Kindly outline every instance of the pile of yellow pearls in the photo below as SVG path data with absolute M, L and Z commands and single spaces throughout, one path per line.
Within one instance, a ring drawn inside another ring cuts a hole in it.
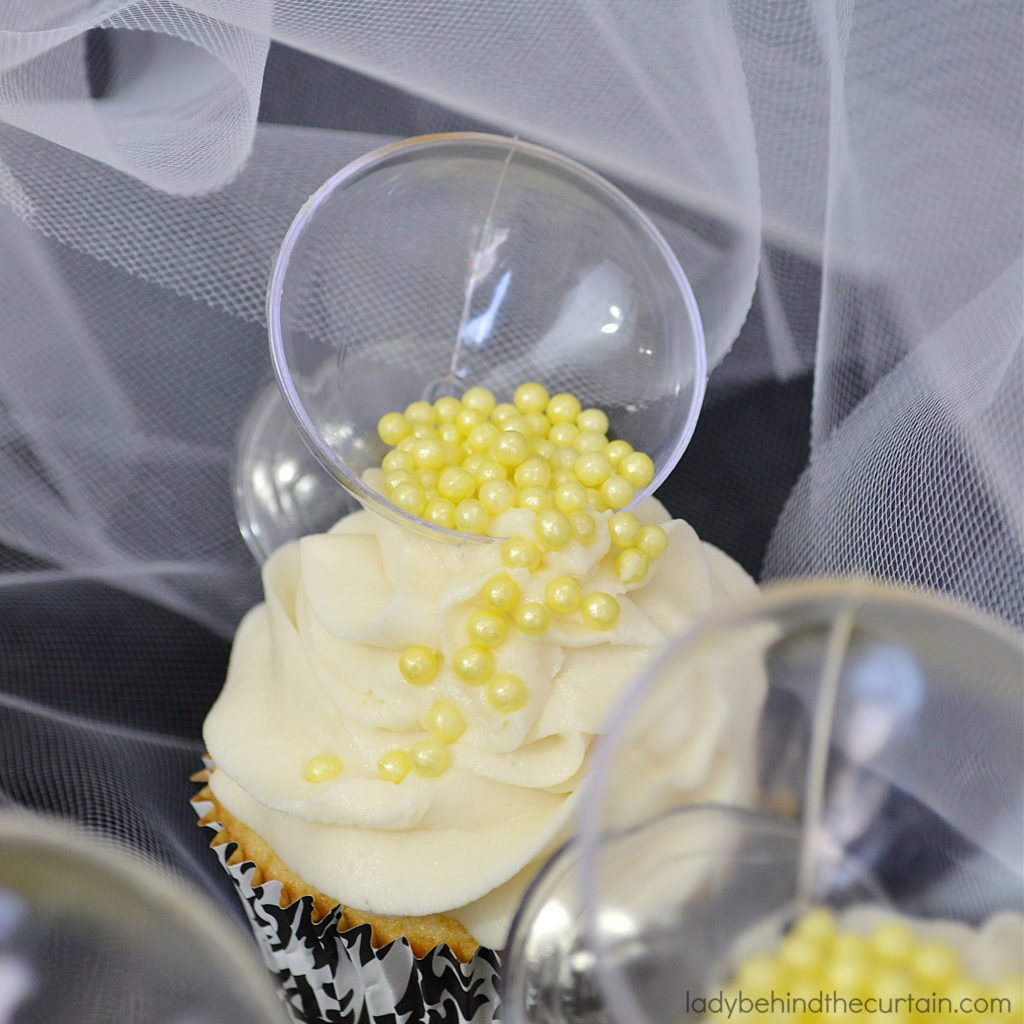
M 723 1002 L 741 996 L 771 1009 L 764 1014 L 749 1010 L 740 1017 L 768 1017 L 777 1022 L 875 1016 L 871 1009 L 894 1022 L 986 1020 L 1022 1021 L 1022 977 L 1009 978 L 992 985 L 967 974 L 956 949 L 948 943 L 918 937 L 908 922 L 894 918 L 881 923 L 870 932 L 859 933 L 839 928 L 834 912 L 821 906 L 808 910 L 796 920 L 774 952 L 753 955 L 743 962 L 723 991 Z M 987 1012 L 972 1012 L 972 1007 L 991 1006 L 996 999 L 1003 999 L 1002 1012 L 988 1019 Z M 850 1000 L 859 1000 L 860 1013 L 850 1011 Z M 726 1010 L 713 1016 L 726 1020 Z M 845 1003 L 823 1001 L 840 997 Z
M 653 478 L 654 462 L 624 440 L 608 440 L 609 420 L 601 409 L 587 408 L 571 393 L 550 394 L 542 385 L 531 381 L 516 388 L 512 402 L 499 402 L 486 387 L 470 387 L 459 400 L 448 395 L 434 402 L 414 401 L 401 412 L 388 412 L 378 421 L 378 435 L 391 449 L 382 460 L 385 494 L 397 507 L 439 526 L 491 536 L 492 519 L 516 507 L 534 511 L 532 535 L 501 538 L 500 560 L 505 569 L 538 572 L 551 552 L 560 552 L 572 543 L 593 544 L 605 512 L 611 547 L 608 557 L 619 579 L 628 585 L 641 582 L 667 547 L 668 537 L 660 526 L 643 524 L 625 508 Z M 557 617 L 569 617 L 594 630 L 609 630 L 619 621 L 620 605 L 611 593 L 586 591 L 572 575 L 558 576 L 546 586 L 542 600 L 523 600 L 517 583 L 504 571 L 486 581 L 478 594 L 480 607 L 470 615 L 466 628 L 466 644 L 453 653 L 450 668 L 458 680 L 471 687 L 480 687 L 490 707 L 509 715 L 528 704 L 528 690 L 522 679 L 501 669 L 496 653 L 512 629 L 532 638 L 545 634 Z M 445 745 L 455 742 L 465 730 L 465 720 L 453 703 L 441 701 L 431 707 L 423 724 L 432 737 L 407 751 L 391 750 L 377 763 L 380 777 L 398 784 L 411 771 L 427 778 L 441 775 L 449 763 Z M 437 677 L 442 656 L 425 646 L 409 646 L 399 655 L 399 673 L 412 685 L 427 686 Z

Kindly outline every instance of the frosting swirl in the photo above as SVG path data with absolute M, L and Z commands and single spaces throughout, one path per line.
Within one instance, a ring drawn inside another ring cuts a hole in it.
M 617 696 L 662 642 L 714 607 L 753 590 L 753 581 L 733 562 L 650 499 L 636 512 L 641 521 L 663 523 L 668 547 L 646 578 L 627 584 L 608 568 L 608 529 L 587 545 L 574 541 L 547 555 L 540 570 L 502 567 L 499 542 L 457 547 L 410 533 L 364 511 L 346 517 L 327 533 L 306 537 L 279 549 L 264 566 L 265 601 L 246 614 L 235 637 L 225 686 L 204 725 L 204 738 L 217 766 L 210 783 L 220 802 L 265 838 L 295 873 L 343 903 L 379 914 L 412 915 L 445 911 L 460 919 L 482 944 L 501 948 L 514 909 L 537 865 L 565 838 L 590 747 Z M 552 615 L 550 626 L 539 637 L 511 627 L 495 656 L 501 667 L 526 683 L 526 704 L 510 713 L 490 706 L 481 686 L 469 686 L 452 671 L 452 658 L 465 640 L 484 580 L 507 571 L 526 601 L 542 601 L 550 581 L 569 574 L 591 590 L 614 594 L 621 611 L 613 626 L 597 631 L 575 616 Z M 751 784 L 750 752 L 731 727 L 735 713 L 756 717 L 762 694 L 749 693 L 739 713 L 712 679 L 687 691 L 685 712 L 699 740 L 684 752 L 691 800 L 740 799 Z M 451 767 L 436 779 L 410 773 L 397 784 L 382 778 L 377 764 L 388 752 L 428 738 L 427 714 L 441 700 L 459 710 L 466 728 L 448 749 Z M 399 670 L 399 654 L 411 645 L 421 645 L 440 653 L 438 673 L 427 685 L 412 685 Z M 303 772 L 310 759 L 325 754 L 341 760 L 341 773 L 325 782 L 309 782 Z M 535 512 L 512 508 L 497 526 L 506 537 L 530 530 Z

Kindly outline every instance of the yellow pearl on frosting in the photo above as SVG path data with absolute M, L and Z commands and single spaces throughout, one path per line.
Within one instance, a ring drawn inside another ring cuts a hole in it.
M 593 628 L 602 630 L 611 628 L 618 621 L 620 609 L 618 601 L 612 596 L 604 592 L 591 592 L 583 601 L 582 610 L 584 621 Z
M 534 382 L 527 382 L 516 388 L 513 397 L 513 402 L 517 410 L 522 413 L 535 412 L 543 412 L 549 403 L 549 395 L 546 389 L 541 384 Z
M 632 502 L 635 494 L 634 486 L 622 476 L 613 473 L 601 484 L 599 489 L 602 499 L 609 509 L 623 509 Z
M 471 644 L 458 649 L 452 659 L 452 670 L 458 679 L 469 685 L 479 685 L 485 682 L 494 674 L 494 658 L 490 651 L 477 645 Z
M 501 553 L 502 564 L 507 568 L 524 568 L 532 572 L 539 567 L 541 560 L 541 553 L 536 544 L 528 538 L 520 536 L 515 536 L 506 540 L 502 546 Z
M 520 594 L 519 588 L 507 573 L 499 573 L 486 581 L 480 590 L 480 598 L 488 607 L 498 611 L 510 611 L 518 602 Z
M 504 713 L 511 713 L 523 707 L 527 703 L 528 693 L 525 683 L 518 677 L 510 673 L 504 673 L 495 677 L 487 685 L 487 699 L 489 704 L 498 711 Z
M 438 701 L 430 707 L 426 715 L 425 725 L 428 730 L 436 739 L 446 743 L 453 743 L 464 733 L 466 726 L 465 719 L 457 707 L 449 701 Z
M 493 648 L 499 645 L 505 638 L 507 631 L 507 623 L 504 617 L 498 612 L 489 610 L 479 610 L 470 616 L 467 626 L 467 633 L 470 639 L 474 643 L 486 648 Z
M 420 776 L 431 778 L 439 777 L 447 768 L 450 760 L 448 751 L 445 745 L 439 741 L 431 739 L 419 741 L 410 747 L 410 760 L 413 771 Z
M 402 675 L 407 681 L 415 685 L 425 685 L 431 682 L 437 675 L 439 668 L 439 661 L 436 653 L 430 647 L 414 645 L 405 648 L 399 657 L 399 668 Z
M 528 635 L 535 636 L 544 633 L 550 625 L 550 614 L 546 605 L 535 601 L 523 603 L 517 610 L 515 614 L 515 622 L 520 631 Z
M 529 485 L 520 489 L 518 496 L 518 506 L 539 513 L 552 506 L 553 500 L 550 488 L 538 485 Z
M 633 545 L 653 560 L 661 557 L 667 548 L 669 538 L 665 529 L 655 524 L 645 524 L 640 529 Z
M 540 512 L 535 520 L 534 529 L 536 539 L 543 547 L 556 551 L 565 548 L 572 538 L 572 533 L 570 521 L 567 515 L 556 508 L 549 508 Z
M 648 557 L 642 552 L 635 548 L 624 548 L 615 559 L 615 568 L 618 578 L 625 584 L 637 583 L 644 579 L 649 572 L 650 564 Z
M 587 498 L 586 488 L 576 479 L 571 479 L 560 483 L 556 486 L 554 494 L 554 503 L 556 508 L 567 515 L 583 510 L 586 506 Z
M 412 427 L 402 413 L 396 412 L 389 412 L 380 418 L 377 426 L 378 434 L 384 443 L 390 445 L 395 445 L 412 433 Z
M 621 547 L 630 547 L 636 544 L 641 528 L 640 520 L 633 514 L 628 512 L 617 512 L 608 519 L 608 529 L 612 544 Z
M 585 510 L 570 514 L 569 519 L 573 537 L 584 545 L 590 544 L 596 536 L 597 530 L 597 523 L 593 516 Z
M 573 576 L 561 576 L 550 581 L 545 590 L 545 600 L 549 608 L 557 614 L 570 614 L 578 610 L 582 602 L 582 589 L 580 584 Z
M 396 784 L 401 782 L 411 769 L 411 762 L 408 754 L 404 750 L 396 749 L 382 756 L 378 762 L 378 770 L 382 779 Z
M 304 772 L 304 778 L 311 783 L 320 783 L 328 781 L 340 775 L 343 767 L 340 759 L 333 755 L 325 754 L 313 757 L 306 764 Z
M 489 479 L 480 486 L 479 493 L 479 500 L 490 515 L 499 515 L 516 505 L 518 498 L 518 490 L 512 482 L 506 479 Z

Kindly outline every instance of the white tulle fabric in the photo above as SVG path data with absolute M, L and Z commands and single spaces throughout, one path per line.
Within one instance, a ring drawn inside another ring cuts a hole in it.
M 1024 375 L 1022 371 L 1022 12 L 1019 2 L 741 0 L 547 0 L 522 3 L 467 3 L 463 0 L 4 0 L 0 11 L 0 490 L 0 588 L 30 588 L 40 582 L 98 579 L 176 610 L 227 636 L 259 593 L 256 566 L 237 534 L 228 484 L 238 423 L 270 370 L 263 318 L 264 288 L 275 249 L 300 203 L 333 171 L 388 137 L 335 128 L 356 95 L 304 96 L 304 128 L 257 121 L 270 43 L 284 44 L 392 86 L 408 105 L 423 103 L 563 151 L 618 181 L 650 211 L 689 273 L 705 321 L 712 372 L 710 395 L 814 371 L 810 461 L 774 529 L 762 576 L 857 573 L 928 585 L 1024 626 Z M 89 48 L 99 28 L 110 51 L 102 90 L 87 72 Z M 763 323 L 730 355 L 756 291 Z

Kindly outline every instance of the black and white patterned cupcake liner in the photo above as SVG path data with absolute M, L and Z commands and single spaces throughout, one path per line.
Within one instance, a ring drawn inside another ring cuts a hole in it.
M 421 958 L 415 955 L 406 939 L 397 940 L 381 948 L 373 949 L 369 924 L 338 931 L 339 906 L 315 922 L 313 897 L 305 895 L 284 908 L 280 907 L 281 883 L 273 880 L 254 887 L 251 881 L 257 866 L 251 861 L 227 862 L 238 845 L 231 841 L 212 848 L 238 891 L 265 963 L 276 977 L 293 1020 L 305 1024 L 492 1024 L 500 1019 L 500 954 L 483 947 L 465 964 L 446 946 L 438 946 Z M 209 802 L 192 802 L 200 819 L 213 808 Z M 219 822 L 205 822 L 205 826 L 218 833 L 222 827 Z

